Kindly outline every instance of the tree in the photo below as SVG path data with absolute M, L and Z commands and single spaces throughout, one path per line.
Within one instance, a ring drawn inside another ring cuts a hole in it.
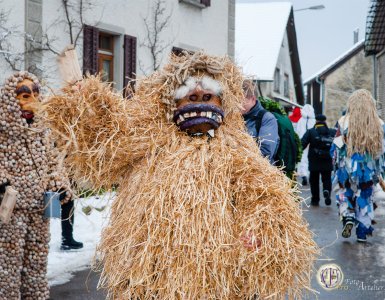
M 0 58 L 2 57 L 11 69 L 15 71 L 25 69 L 36 74 L 38 70 L 41 76 L 44 70 L 41 67 L 29 62 L 27 67 L 25 65 L 26 58 L 42 55 L 42 53 L 49 52 L 58 55 L 61 50 L 54 46 L 59 37 L 49 33 L 50 28 L 63 25 L 66 29 L 68 41 L 76 47 L 83 29 L 85 16 L 86 12 L 93 9 L 97 4 L 95 1 L 87 0 L 60 0 L 62 14 L 39 35 L 27 33 L 18 29 L 13 29 L 9 22 L 9 18 L 10 12 L 3 9 L 0 10 Z M 21 50 L 14 45 L 17 39 L 25 41 L 25 48 Z
M 164 50 L 168 48 L 172 45 L 172 41 L 168 40 L 166 41 L 161 38 L 165 30 L 170 24 L 170 20 L 172 15 L 172 10 L 168 14 L 165 0 L 156 0 L 154 4 L 151 8 L 150 16 L 143 18 L 144 23 L 146 31 L 146 35 L 144 40 L 138 45 L 148 49 L 151 55 L 152 63 L 152 70 L 150 71 L 155 71 L 159 69 L 161 63 Z M 141 62 L 139 62 L 139 66 L 143 73 L 146 73 Z

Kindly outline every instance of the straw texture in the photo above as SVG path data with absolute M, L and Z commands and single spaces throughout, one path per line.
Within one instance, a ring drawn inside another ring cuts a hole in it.
M 123 99 L 94 77 L 84 79 L 80 88 L 67 88 L 64 94 L 51 97 L 46 104 L 47 121 L 61 140 L 60 147 L 68 154 L 66 162 L 77 177 L 91 180 L 95 188 L 119 184 L 118 194 L 112 205 L 110 223 L 104 231 L 98 250 L 102 271 L 100 286 L 108 289 L 109 298 L 116 299 L 249 299 L 255 296 L 262 299 L 300 298 L 310 287 L 310 275 L 318 249 L 302 215 L 289 181 L 285 175 L 261 156 L 254 141 L 246 132 L 240 110 L 242 95 L 242 75 L 229 59 L 209 56 L 202 52 L 182 57 L 172 57 L 171 61 L 164 69 L 141 81 L 132 100 Z M 189 136 L 170 121 L 175 108 L 174 91 L 187 77 L 208 75 L 220 81 L 223 86 L 222 102 L 226 114 L 222 125 L 216 131 L 214 138 Z M 242 239 L 250 240 L 250 247 L 245 247 Z

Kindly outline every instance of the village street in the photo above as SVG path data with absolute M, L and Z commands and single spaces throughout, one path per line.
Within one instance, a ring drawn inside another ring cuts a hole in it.
M 316 265 L 316 271 L 322 264 L 333 263 L 339 265 L 344 275 L 344 280 L 342 286 L 338 289 L 330 291 L 324 290 L 318 283 L 314 275 L 311 287 L 319 292 L 318 299 L 327 300 L 341 300 L 385 299 L 385 275 L 383 271 L 385 266 L 385 204 L 379 202 L 379 207 L 376 211 L 376 227 L 373 237 L 365 244 L 356 243 L 354 230 L 350 239 L 343 239 L 341 236 L 341 227 L 337 215 L 337 210 L 333 203 L 330 207 L 325 206 L 321 200 L 320 206 L 305 208 L 305 216 L 309 222 L 312 230 L 316 236 L 315 238 L 323 253 Z M 51 287 L 51 300 L 62 300 L 66 299 L 75 300 L 92 300 L 105 299 L 106 295 L 104 292 L 96 290 L 98 279 L 98 275 L 88 269 L 75 274 L 69 283 Z M 302 195 L 305 199 L 309 197 L 310 193 L 308 189 L 303 189 Z M 317 299 L 317 296 L 312 295 L 309 299 Z M 308 198 L 306 202 L 311 201 Z

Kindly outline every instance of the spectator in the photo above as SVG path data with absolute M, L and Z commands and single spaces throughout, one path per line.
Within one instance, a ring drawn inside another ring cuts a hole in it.
M 65 193 L 62 193 L 61 218 L 62 240 L 61 246 L 60 250 L 74 250 L 83 248 L 83 243 L 74 240 L 73 235 L 74 213 L 74 200 L 72 199 L 69 201 L 63 201 L 64 199 Z
M 274 155 L 278 148 L 279 143 L 278 126 L 277 121 L 273 114 L 265 111 L 261 104 L 257 99 L 255 92 L 255 86 L 251 80 L 245 80 L 243 83 L 243 89 L 244 95 L 243 108 L 242 112 L 248 132 L 252 136 L 258 140 L 260 144 L 260 150 L 263 156 L 267 157 L 270 161 L 271 164 L 274 164 Z M 257 122 L 259 114 L 263 114 L 260 126 L 259 132 L 256 131 L 258 126 Z
M 302 136 L 303 137 L 307 130 L 312 128 L 315 124 L 315 116 L 314 109 L 311 105 L 307 104 L 301 109 L 301 117 L 297 124 L 296 128 L 296 132 L 301 140 Z M 309 147 L 303 148 L 303 152 L 300 163 L 298 164 L 297 169 L 298 176 L 302 178 L 302 185 L 306 186 L 308 182 L 307 179 L 309 176 L 309 166 L 308 155 Z
M 309 158 L 310 184 L 311 192 L 312 196 L 311 201 L 311 205 L 318 206 L 320 201 L 319 180 L 320 175 L 321 175 L 323 187 L 323 194 L 326 205 L 331 205 L 331 200 L 330 196 L 331 192 L 331 173 L 333 169 L 332 163 L 332 159 L 330 155 L 330 150 L 335 133 L 335 129 L 329 129 L 326 123 L 326 117 L 323 115 L 316 115 L 316 123 L 313 128 L 307 130 L 301 140 L 303 148 L 306 148 L 309 144 L 308 160 Z

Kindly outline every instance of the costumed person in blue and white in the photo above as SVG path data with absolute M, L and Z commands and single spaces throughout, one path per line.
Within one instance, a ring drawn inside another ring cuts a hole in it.
M 313 128 L 316 122 L 315 117 L 314 108 L 310 104 L 306 104 L 301 110 L 301 117 L 298 122 L 295 130 L 301 140 L 307 130 Z M 301 160 L 298 164 L 297 169 L 298 176 L 302 179 L 302 185 L 307 185 L 308 181 L 309 173 L 309 164 L 308 157 L 309 147 L 306 147 L 303 151 L 302 155 Z
M 348 99 L 347 111 L 346 115 L 340 118 L 338 122 L 338 129 L 334 143 L 333 157 L 337 168 L 336 174 L 338 179 L 338 183 L 340 188 L 336 194 L 337 202 L 340 217 L 343 224 L 342 236 L 346 238 L 350 237 L 354 224 L 356 227 L 357 241 L 362 242 L 366 242 L 368 236 L 372 235 L 373 229 L 372 225 L 374 216 L 373 188 L 384 171 L 384 162 L 383 158 L 384 150 L 383 144 L 384 136 L 383 122 L 378 116 L 376 111 L 375 102 L 370 92 L 366 90 L 361 89 L 354 92 Z

